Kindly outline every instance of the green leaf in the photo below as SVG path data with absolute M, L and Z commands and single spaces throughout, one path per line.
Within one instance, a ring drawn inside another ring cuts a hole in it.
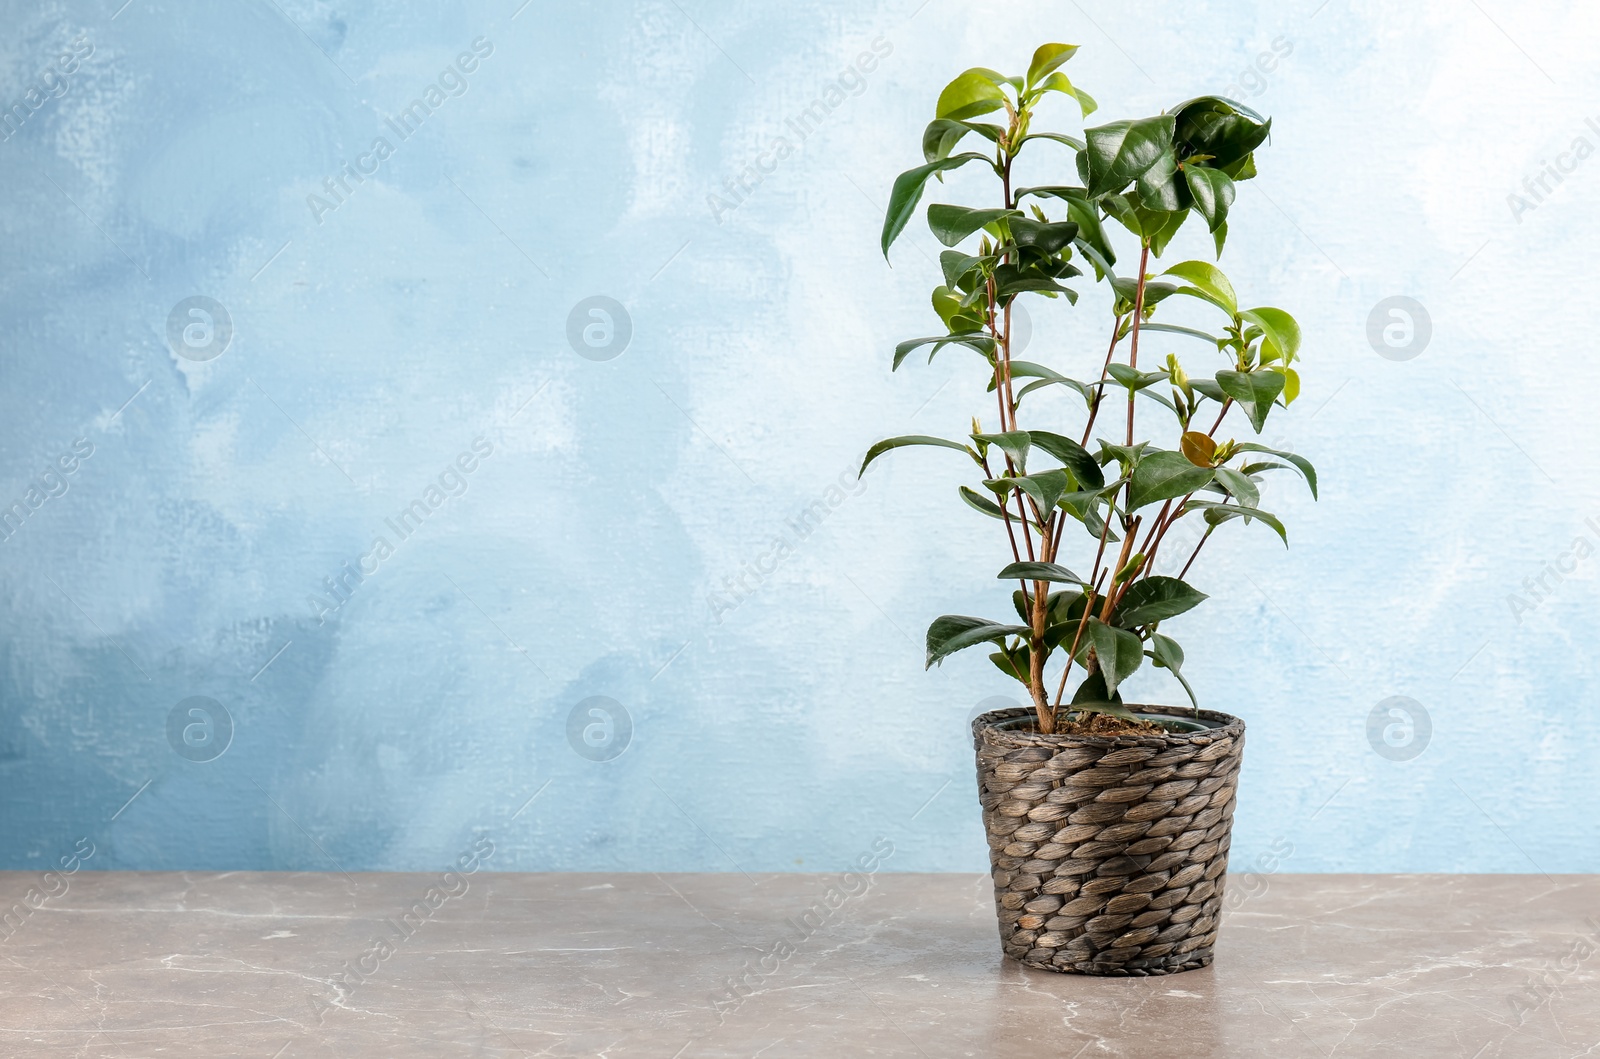
M 1226 370 L 1217 372 L 1215 378 L 1220 389 L 1244 408 L 1255 430 L 1259 435 L 1264 425 L 1264 421 L 1274 401 L 1283 388 L 1285 380 L 1281 374 L 1270 371 L 1243 372 Z
M 1073 57 L 1079 46 L 1057 43 L 1047 43 L 1038 47 L 1034 53 L 1026 77 L 1026 83 L 1030 88 L 1038 84 L 1047 76 Z
M 1141 331 L 1154 331 L 1186 335 L 1207 341 L 1214 345 L 1219 344 L 1222 340 L 1217 337 L 1196 329 L 1183 326 L 1148 321 L 1141 324 Z M 1188 288 L 1179 288 L 1177 293 L 1185 293 Z
M 1026 431 L 1010 431 L 1010 432 L 991 434 L 972 434 L 972 438 L 977 441 L 998 446 L 1010 456 L 1015 467 L 1019 470 L 1025 470 L 1027 456 L 1030 445 L 1030 434 Z
M 1103 274 L 1109 274 L 1111 265 L 1116 262 L 1116 255 L 1102 228 L 1099 210 L 1083 188 L 1066 186 L 1041 186 L 1018 189 L 1015 194 L 1016 201 L 1020 202 L 1022 198 L 1029 195 L 1058 198 L 1067 204 L 1069 219 L 1080 226 L 1080 243 L 1089 243 L 1103 260 L 1096 262 L 1098 270 Z
M 1212 481 L 1213 469 L 1196 466 L 1178 451 L 1160 450 L 1146 455 L 1133 469 L 1127 502 L 1128 510 L 1132 512 L 1150 504 L 1186 495 Z
M 1021 216 L 1018 211 L 1003 209 L 974 209 L 960 206 L 943 204 L 930 204 L 927 210 L 927 218 L 930 229 L 939 241 L 947 246 L 955 246 L 974 232 L 1000 218 L 1011 216 Z
M 1076 88 L 1064 73 L 1053 73 L 1037 86 L 1035 92 L 1041 94 L 1046 91 L 1056 91 L 1075 99 L 1079 104 L 1081 116 L 1086 118 L 1097 109 L 1097 103 L 1089 94 Z
M 1179 288 L 1177 292 L 1200 298 L 1220 307 L 1231 316 L 1238 314 L 1236 296 L 1230 282 L 1222 271 L 1213 264 L 1198 260 L 1183 261 L 1169 268 L 1162 274 L 1175 276 L 1192 284 L 1192 288 Z M 1212 341 L 1218 341 L 1207 334 Z
M 980 618 L 956 615 L 946 615 L 938 618 L 928 627 L 926 639 L 927 660 L 925 668 L 930 667 L 951 654 L 980 643 L 991 642 L 1002 644 L 1006 636 L 1028 636 L 1031 632 L 1026 626 L 1004 625 Z
M 1166 375 L 1161 372 L 1141 372 L 1124 363 L 1112 362 L 1106 366 L 1107 373 L 1117 382 L 1131 391 L 1137 391 L 1166 380 Z
M 1143 659 L 1143 649 L 1141 639 L 1135 634 L 1102 622 L 1092 616 L 1088 621 L 1084 639 L 1094 649 L 1108 696 L 1116 694 L 1118 686 L 1137 670 Z
M 1255 483 L 1246 475 L 1235 469 L 1227 467 L 1220 467 L 1215 470 L 1216 479 L 1241 506 L 1253 508 L 1259 505 L 1259 491 Z
M 913 435 L 896 437 L 879 441 L 868 450 L 858 475 L 858 479 L 862 475 L 867 467 L 880 455 L 894 448 L 910 446 L 930 446 L 943 447 L 962 451 L 977 460 L 977 454 L 967 445 L 932 436 Z
M 1090 178 L 1087 192 L 1091 199 L 1120 191 L 1162 160 L 1172 148 L 1174 118 L 1170 114 L 1149 118 L 1119 121 L 1085 130 L 1087 150 L 1083 153 Z
M 1242 516 L 1247 522 L 1253 519 L 1258 519 L 1275 530 L 1287 547 L 1287 536 L 1285 528 L 1277 517 L 1258 508 L 1208 501 L 1191 501 L 1190 508 L 1204 512 L 1204 518 L 1208 525 L 1215 526 Z
M 1317 476 L 1314 466 L 1305 458 L 1290 452 L 1273 449 L 1257 443 L 1246 442 L 1235 444 L 1235 452 L 1259 452 L 1274 456 L 1287 461 L 1295 467 L 1306 480 L 1314 499 L 1317 498 Z
M 1069 484 L 1067 472 L 1060 470 L 1051 470 L 1024 476 L 986 480 L 984 484 L 992 489 L 1002 492 L 1015 488 L 1029 496 L 1044 514 L 1052 511 Z
M 1192 202 L 1186 188 L 1178 177 L 1179 167 L 1175 149 L 1169 146 L 1160 158 L 1138 177 L 1135 186 L 1143 204 L 1149 209 L 1169 212 L 1186 210 Z
M 1009 225 L 1013 239 L 1019 247 L 1030 247 L 1048 255 L 1055 255 L 1074 241 L 1080 231 L 1076 222 L 1039 222 L 1019 215 L 1010 221 Z
M 959 493 L 963 501 L 976 510 L 995 519 L 1003 521 L 1007 520 L 1007 515 L 997 503 L 983 496 L 967 486 L 959 486 Z M 1018 516 L 1012 515 L 1011 519 L 1016 520 Z M 1030 524 L 1038 525 L 1029 519 Z
M 997 142 L 1004 130 L 993 124 L 960 121 L 944 118 L 933 120 L 925 129 L 922 143 L 925 160 L 931 162 L 947 157 L 956 144 L 970 132 L 975 132 L 992 142 Z
M 1211 400 L 1221 403 L 1227 398 L 1215 380 L 1207 379 L 1191 378 L 1190 382 L 1193 389 Z
M 1026 561 L 1009 564 L 997 575 L 997 579 L 1006 580 L 1046 581 L 1050 582 L 1082 585 L 1087 584 L 1080 577 L 1068 569 L 1055 563 Z
M 951 81 L 941 92 L 936 105 L 936 118 L 961 120 L 1000 109 L 1004 104 L 1005 97 L 997 83 L 993 72 L 978 67 L 964 72 Z
M 1112 615 L 1111 623 L 1123 628 L 1132 628 L 1157 622 L 1188 611 L 1208 597 L 1177 578 L 1155 575 L 1135 582 L 1128 587 L 1119 601 Z
M 1181 648 L 1173 639 L 1157 633 L 1151 636 L 1150 643 L 1152 648 L 1149 654 L 1155 666 L 1168 669 L 1180 682 L 1189 696 L 1192 704 L 1198 708 L 1198 701 L 1192 688 L 1180 671 L 1184 661 L 1184 655 Z
M 900 174 L 894 182 L 881 236 L 881 248 L 886 259 L 891 245 L 907 225 L 920 199 L 927 179 L 934 173 L 957 168 L 973 160 L 989 162 L 987 157 L 979 153 L 967 152 L 928 163 Z
M 1057 384 L 1065 385 L 1075 390 L 1088 401 L 1093 395 L 1089 388 L 1079 381 L 1063 375 L 1045 366 L 1032 362 L 1013 360 L 1010 364 L 1010 374 L 1013 379 L 1028 377 L 1036 378 L 1040 381 L 1026 385 L 1016 393 L 1016 398 L 1019 403 L 1026 394 L 1039 387 Z M 991 376 L 987 388 L 991 393 L 995 387 L 995 377 Z
M 1042 450 L 1061 462 L 1081 485 L 1099 489 L 1105 484 L 1103 474 L 1097 461 L 1076 441 L 1055 433 L 1044 431 L 1029 431 L 1032 445 Z
M 1263 365 L 1281 359 L 1286 365 L 1294 360 L 1300 347 L 1301 333 L 1298 323 L 1288 312 L 1272 307 L 1259 307 L 1238 313 L 1241 318 L 1259 326 L 1263 332 Z
M 1028 650 L 1025 645 L 1017 653 L 1016 657 L 1005 651 L 992 653 L 989 658 L 1004 674 L 1018 680 L 1026 685 L 1030 683 L 1029 668 L 1027 662 Z
M 986 354 L 993 350 L 993 338 L 979 331 L 959 334 L 918 338 L 899 343 L 896 347 L 892 368 L 897 369 L 908 354 L 920 346 L 932 344 L 936 347 L 930 352 L 930 359 L 940 349 L 949 344 L 960 344 Z
M 1193 200 L 1193 206 L 1205 220 L 1209 231 L 1215 233 L 1226 221 L 1228 210 L 1235 198 L 1234 181 L 1219 169 L 1207 168 L 1191 164 L 1184 167 L 1184 175 Z
M 1027 142 L 1038 139 L 1044 139 L 1054 141 L 1070 147 L 1077 151 L 1083 151 L 1086 146 L 1082 140 L 1067 134 L 1047 132 L 1025 134 L 1019 142 L 1018 146 Z
M 1097 672 L 1086 677 L 1076 690 L 1070 705 L 1076 711 L 1082 713 L 1102 713 L 1131 721 L 1138 718 L 1122 704 L 1120 694 L 1107 691 L 1106 683 L 1102 675 Z

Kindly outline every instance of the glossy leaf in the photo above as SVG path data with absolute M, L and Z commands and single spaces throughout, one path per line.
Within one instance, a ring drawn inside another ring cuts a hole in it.
M 1038 47 L 1033 54 L 1026 77 L 1026 84 L 1030 88 L 1039 84 L 1049 75 L 1073 57 L 1079 46 L 1059 43 L 1047 43 Z
M 977 67 L 964 72 L 951 81 L 941 92 L 936 105 L 936 118 L 960 120 L 1001 109 L 1004 104 L 1005 97 L 996 81 L 994 72 Z
M 1130 512 L 1158 502 L 1183 496 L 1207 484 L 1214 475 L 1209 467 L 1198 467 L 1179 452 L 1162 450 L 1145 455 L 1133 469 L 1127 503 Z
M 1285 528 L 1276 516 L 1256 508 L 1224 503 L 1205 501 L 1191 501 L 1190 507 L 1204 513 L 1204 518 L 1208 525 L 1215 526 L 1239 517 L 1247 520 L 1258 519 L 1275 530 L 1287 546 L 1287 536 Z
M 1047 514 L 1053 510 L 1070 483 L 1066 472 L 1059 470 L 1051 470 L 1018 477 L 985 480 L 984 484 L 1000 493 L 1013 488 L 1018 489 L 1032 499 L 1042 513 Z
M 1206 261 L 1190 260 L 1173 265 L 1161 274 L 1175 276 L 1191 284 L 1192 288 L 1179 288 L 1177 292 L 1200 298 L 1221 308 L 1232 316 L 1238 314 L 1236 296 L 1229 280 L 1218 267 Z
M 1164 620 L 1190 610 L 1208 597 L 1177 578 L 1159 575 L 1155 575 L 1132 583 L 1124 592 L 1112 615 L 1111 623 L 1123 628 L 1132 628 Z
M 1076 222 L 1040 222 L 1019 216 L 1010 221 L 1011 234 L 1017 245 L 1036 249 L 1045 255 L 1055 255 L 1074 241 L 1080 231 Z
M 1232 398 L 1244 408 L 1255 431 L 1259 434 L 1263 427 L 1265 418 L 1284 385 L 1284 378 L 1281 374 L 1270 371 L 1243 372 L 1235 371 L 1219 371 L 1215 377 L 1218 385 L 1224 394 Z
M 1198 431 L 1187 431 L 1180 437 L 1180 450 L 1191 463 L 1201 467 L 1212 467 L 1217 447 L 1216 442 L 1210 436 Z
M 1080 577 L 1065 567 L 1054 563 L 1025 561 L 1009 564 L 996 577 L 1001 580 L 1044 581 L 1058 583 L 1082 585 L 1087 584 Z
M 1090 617 L 1085 630 L 1084 642 L 1093 647 L 1108 696 L 1116 694 L 1118 686 L 1138 669 L 1143 659 L 1143 649 L 1141 639 L 1135 634 Z
M 1155 666 L 1167 669 L 1176 677 L 1189 696 L 1192 704 L 1198 707 L 1198 701 L 1192 688 L 1181 672 L 1181 668 L 1184 663 L 1184 654 L 1177 642 L 1164 635 L 1157 633 L 1151 636 L 1149 654 Z
M 955 344 L 963 345 L 986 354 L 994 349 L 992 336 L 980 332 L 969 333 L 913 339 L 897 344 L 893 361 L 893 368 L 897 369 L 908 354 L 915 349 L 925 345 L 934 345 L 935 349 L 930 354 L 930 361 L 933 354 L 946 345 Z
M 880 455 L 895 448 L 911 446 L 929 446 L 949 448 L 964 452 L 976 461 L 977 455 L 970 447 L 957 442 L 935 437 L 918 435 L 896 437 L 876 442 L 867 452 L 858 475 L 864 474 L 865 469 Z
M 1015 467 L 1019 470 L 1025 469 L 1028 451 L 1030 446 L 1030 437 L 1028 431 L 1013 431 L 1003 433 L 971 435 L 974 440 L 999 447 L 1010 457 Z
M 1092 96 L 1074 86 L 1067 76 L 1061 73 L 1053 73 L 1041 83 L 1035 91 L 1055 91 L 1066 95 L 1078 102 L 1081 116 L 1086 118 L 1097 109 L 1098 105 Z
M 935 173 L 957 168 L 973 161 L 990 162 L 987 157 L 979 153 L 968 152 L 937 160 L 904 172 L 897 177 L 892 188 L 881 236 L 881 248 L 886 259 L 891 245 L 904 229 L 912 216 L 919 201 L 928 178 Z
M 1272 307 L 1260 307 L 1239 313 L 1241 318 L 1259 326 L 1263 332 L 1263 365 L 1279 358 L 1286 364 L 1294 360 L 1300 347 L 1301 333 L 1298 323 L 1288 312 Z
M 1220 170 L 1192 165 L 1184 167 L 1184 176 L 1193 201 L 1193 206 L 1206 221 L 1208 230 L 1214 232 L 1226 222 L 1228 210 L 1235 198 L 1235 189 L 1233 180 Z
M 979 618 L 959 615 L 946 615 L 938 618 L 929 626 L 926 636 L 926 668 L 961 650 L 986 642 L 1002 643 L 1007 636 L 1027 636 L 1031 632 L 1026 626 L 1006 625 Z
M 1215 473 L 1217 483 L 1224 487 L 1236 502 L 1242 506 L 1252 508 L 1259 506 L 1259 491 L 1255 483 L 1246 475 L 1235 469 L 1227 467 L 1218 467 Z
M 1044 431 L 1029 431 L 1032 445 L 1047 453 L 1059 461 L 1069 470 L 1080 485 L 1099 490 L 1104 484 L 1104 476 L 1098 463 L 1078 442 L 1056 433 Z
M 932 162 L 947 157 L 956 144 L 969 133 L 976 133 L 995 143 L 1005 130 L 992 124 L 960 121 L 944 118 L 939 118 L 931 121 L 924 131 L 922 144 L 925 161 Z
M 1214 346 L 1218 345 L 1222 340 L 1217 337 L 1196 329 L 1183 326 L 1148 321 L 1141 324 L 1141 331 L 1152 331 L 1186 335 L 1192 337 L 1203 340 Z M 1185 288 L 1179 288 L 1178 292 L 1182 293 Z
M 1235 452 L 1259 452 L 1274 456 L 1286 461 L 1299 471 L 1306 480 L 1313 497 L 1317 499 L 1317 475 L 1314 467 L 1308 459 L 1291 452 L 1278 450 L 1253 442 L 1235 444 Z
M 981 228 L 1003 217 L 1020 216 L 1017 211 L 1004 209 L 974 209 L 955 205 L 931 204 L 927 211 L 927 219 L 931 231 L 944 245 L 953 247 Z
M 1081 157 L 1085 158 L 1090 180 L 1087 191 L 1092 198 L 1120 191 L 1166 157 L 1172 145 L 1174 118 L 1169 115 L 1148 118 L 1118 121 L 1085 130 L 1086 150 Z
M 959 486 L 959 494 L 964 502 L 975 509 L 995 519 L 1004 521 L 1007 517 L 998 504 L 966 486 Z

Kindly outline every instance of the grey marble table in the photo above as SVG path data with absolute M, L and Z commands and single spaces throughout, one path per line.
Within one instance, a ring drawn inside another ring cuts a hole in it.
M 0 1054 L 9 1057 L 517 1057 L 955 1057 L 1365 1057 L 1380 1056 L 1538 1059 L 1600 1054 L 1600 876 L 1273 876 L 1236 877 L 1214 966 L 1158 979 L 1095 979 L 1029 970 L 1000 958 L 987 879 L 976 875 L 747 875 L 142 873 L 80 873 L 64 879 L 0 872 L 0 901 L 12 902 L 0 930 Z

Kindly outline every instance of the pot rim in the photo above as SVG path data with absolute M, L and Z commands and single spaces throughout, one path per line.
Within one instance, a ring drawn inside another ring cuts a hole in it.
M 975 742 L 1005 745 L 1013 748 L 1032 747 L 1115 746 L 1164 746 L 1196 742 L 1207 744 L 1226 737 L 1237 739 L 1244 734 L 1245 722 L 1239 717 L 1219 711 L 1169 705 L 1123 704 L 1132 711 L 1189 720 L 1219 721 L 1218 727 L 1192 732 L 1165 732 L 1148 735 L 1076 735 L 1060 733 L 1027 732 L 997 727 L 997 722 L 1035 714 L 1032 707 L 1005 708 L 986 712 L 973 720 L 972 727 Z

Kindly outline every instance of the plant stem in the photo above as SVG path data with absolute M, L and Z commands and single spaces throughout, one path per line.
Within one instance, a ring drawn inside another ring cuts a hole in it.
M 1092 613 L 1102 575 L 1099 575 L 1090 589 L 1075 635 L 1068 652 L 1056 694 L 1055 711 L 1060 710 L 1064 696 L 1064 691 L 1074 658 L 1089 617 Z
M 1137 362 L 1140 325 L 1143 314 L 1143 302 L 1147 277 L 1146 273 L 1149 251 L 1149 244 L 1142 244 L 1141 249 L 1138 278 L 1132 318 L 1131 333 L 1130 368 L 1137 370 Z M 1126 445 L 1130 447 L 1134 444 L 1135 391 L 1130 390 L 1128 400 Z M 1131 493 L 1131 481 L 1129 487 Z
M 1205 533 L 1197 544 L 1192 554 L 1180 572 L 1178 576 L 1180 580 L 1186 575 L 1189 568 L 1195 560 L 1204 544 L 1208 539 L 1215 527 L 1213 526 L 1207 529 Z
M 1114 322 L 1111 341 L 1108 348 L 1100 379 L 1102 388 L 1091 401 L 1090 413 L 1079 445 L 1087 447 L 1090 433 L 1097 417 L 1103 395 L 1103 385 L 1118 342 L 1123 318 L 1114 314 Z

